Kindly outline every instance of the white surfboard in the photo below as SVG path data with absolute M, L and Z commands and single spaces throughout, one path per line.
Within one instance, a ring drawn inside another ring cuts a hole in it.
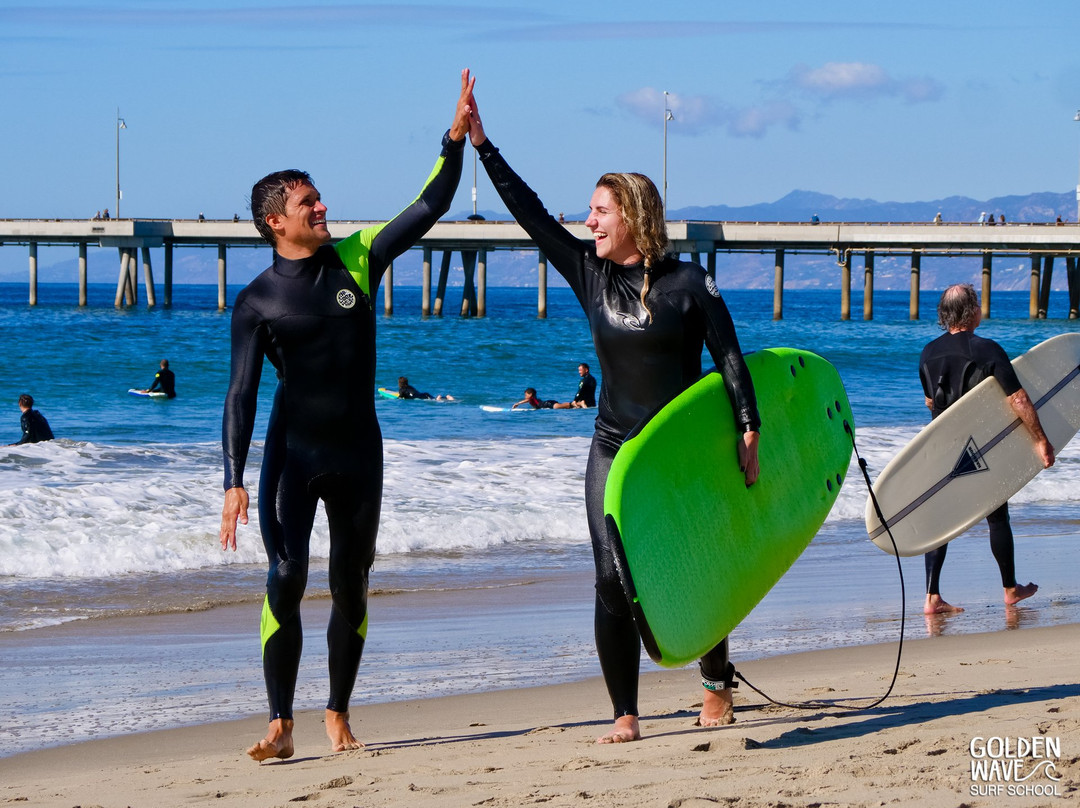
M 1043 469 L 1029 433 L 1013 412 L 998 382 L 992 377 L 981 382 L 926 427 L 888 463 L 872 486 L 889 531 L 882 525 L 870 497 L 866 503 L 865 522 L 869 536 L 876 545 L 890 554 L 895 552 L 887 532 L 891 532 L 899 556 L 914 556 L 933 550 L 971 527 L 1009 499 Z M 1047 339 L 1012 362 L 1017 376 L 1036 407 L 1042 426 L 1055 452 L 1060 452 L 1080 428 L 1080 333 L 1070 333 Z

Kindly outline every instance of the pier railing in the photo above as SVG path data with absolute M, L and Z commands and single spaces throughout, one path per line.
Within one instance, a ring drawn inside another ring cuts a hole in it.
M 856 223 L 728 222 L 674 221 L 667 224 L 673 248 L 715 273 L 718 252 L 774 254 L 774 319 L 782 318 L 785 262 L 788 255 L 834 255 L 841 277 L 841 320 L 851 317 L 852 260 L 863 256 L 863 319 L 873 319 L 874 255 L 911 255 L 911 319 L 917 319 L 921 263 L 923 256 L 982 255 L 982 314 L 990 317 L 992 263 L 995 255 L 1026 256 L 1031 262 L 1030 317 L 1045 317 L 1055 258 L 1064 258 L 1068 277 L 1070 317 L 1080 317 L 1080 224 Z M 79 305 L 86 305 L 86 258 L 88 246 L 117 249 L 120 260 L 115 306 L 135 305 L 138 298 L 137 264 L 141 252 L 147 306 L 157 306 L 150 249 L 164 248 L 163 304 L 171 306 L 174 247 L 216 248 L 218 256 L 218 307 L 226 308 L 227 249 L 265 246 L 250 220 L 0 220 L 0 246 L 25 246 L 29 254 L 29 303 L 36 306 L 38 275 L 37 256 L 38 246 L 73 246 L 79 254 Z M 485 316 L 487 254 L 497 250 L 533 251 L 537 248 L 517 222 L 481 221 L 439 221 L 415 246 L 423 251 L 422 314 L 441 314 L 452 253 L 461 253 L 465 279 L 461 313 L 465 316 Z M 538 316 L 546 316 L 547 263 L 538 252 Z M 333 221 L 328 228 L 338 239 L 376 223 L 359 221 Z M 393 269 L 384 278 L 384 308 L 389 315 L 393 309 Z M 583 222 L 568 222 L 563 226 L 577 238 L 592 238 Z M 443 256 L 432 300 L 433 256 L 438 251 Z

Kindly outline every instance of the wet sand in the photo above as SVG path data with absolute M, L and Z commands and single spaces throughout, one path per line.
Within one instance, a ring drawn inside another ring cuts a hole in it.
M 365 750 L 330 754 L 320 711 L 298 714 L 295 758 L 257 765 L 242 752 L 266 730 L 264 716 L 79 743 L 0 759 L 0 804 L 64 807 L 154 805 L 274 806 L 302 800 L 324 806 L 643 806 L 916 805 L 939 806 L 1063 805 L 1075 802 L 1080 784 L 1080 624 L 975 634 L 942 635 L 906 642 L 894 693 L 879 707 L 846 711 L 818 706 L 806 710 L 771 705 L 744 684 L 736 693 L 736 724 L 711 730 L 693 727 L 700 691 L 694 669 L 646 672 L 642 680 L 642 742 L 600 747 L 593 741 L 608 725 L 608 701 L 598 678 L 572 683 L 356 706 L 352 724 Z M 886 643 L 771 657 L 738 665 L 748 680 L 780 701 L 866 704 L 887 689 L 896 659 L 897 645 Z M 971 772 L 987 745 L 1001 762 L 984 772 Z

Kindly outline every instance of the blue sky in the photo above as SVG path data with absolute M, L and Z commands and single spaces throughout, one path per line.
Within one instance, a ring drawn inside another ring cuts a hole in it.
M 123 216 L 172 218 L 245 216 L 251 183 L 273 169 L 300 167 L 311 172 L 334 219 L 377 219 L 390 216 L 411 199 L 428 173 L 453 110 L 462 66 L 477 74 L 477 96 L 488 134 L 554 213 L 584 211 L 595 179 L 606 170 L 637 170 L 662 181 L 664 91 L 673 114 L 667 139 L 669 207 L 770 202 L 795 189 L 882 200 L 919 201 L 957 194 L 978 198 L 1075 188 L 1080 167 L 1080 63 L 1080 2 L 1060 0 L 1027 4 L 960 0 L 925 2 L 581 2 L 577 0 L 386 3 L 320 1 L 307 5 L 269 0 L 0 2 L 0 149 L 7 171 L 0 218 L 82 218 L 115 204 L 117 109 L 128 127 L 119 132 Z M 468 158 L 454 212 L 471 210 L 472 160 Z M 503 210 L 480 168 L 479 208 Z

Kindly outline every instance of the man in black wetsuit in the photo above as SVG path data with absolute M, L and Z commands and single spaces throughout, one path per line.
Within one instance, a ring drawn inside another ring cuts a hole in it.
M 760 423 L 754 390 L 731 318 L 715 282 L 699 265 L 682 262 L 670 254 L 661 198 L 653 183 L 641 174 L 604 174 L 594 190 L 586 225 L 594 236 L 591 242 L 580 241 L 548 213 L 534 191 L 514 172 L 485 134 L 474 100 L 470 138 L 500 198 L 554 268 L 566 279 L 587 316 L 603 379 L 585 480 L 586 512 L 596 567 L 595 634 L 599 659 L 616 720 L 611 731 L 597 739 L 600 744 L 639 740 L 640 736 L 637 696 L 641 647 L 640 636 L 616 569 L 616 554 L 604 520 L 604 490 L 613 458 L 629 432 L 659 405 L 688 387 L 701 376 L 703 347 L 707 347 L 723 378 L 740 438 L 729 456 L 716 462 L 737 462 L 749 487 L 759 475 L 758 446 Z M 698 725 L 711 726 L 733 722 L 731 667 L 726 638 L 701 658 L 702 704 Z
M 169 363 L 167 359 L 163 359 L 160 363 L 160 368 L 147 392 L 153 392 L 159 390 L 165 393 L 167 397 L 171 399 L 176 397 L 175 386 L 175 375 L 169 368 Z
M 930 343 L 923 349 L 920 359 L 920 375 L 926 403 L 934 419 L 981 381 L 991 376 L 996 378 L 1016 416 L 1021 419 L 1033 440 L 1034 448 L 1045 468 L 1054 464 L 1055 454 L 1043 430 L 1036 410 L 1019 380 L 1005 351 L 995 341 L 976 336 L 973 332 L 981 321 L 981 308 L 975 289 L 969 284 L 956 284 L 943 291 L 938 307 L 939 323 L 947 332 Z M 1010 606 L 1035 594 L 1038 588 L 1036 584 L 1018 585 L 1015 576 L 1014 543 L 1007 502 L 987 516 L 991 549 L 1000 570 L 1006 606 Z M 927 589 L 924 614 L 963 612 L 940 597 L 939 580 L 948 547 L 947 543 L 924 555 Z
M 252 759 L 287 758 L 293 754 L 293 699 L 302 645 L 299 605 L 307 582 L 310 534 L 319 499 L 323 501 L 330 534 L 329 585 L 333 601 L 328 629 L 330 691 L 325 726 L 334 751 L 360 748 L 349 724 L 348 707 L 366 637 L 368 575 L 374 559 L 383 484 L 382 441 L 373 398 L 375 371 L 374 295 L 389 263 L 412 245 L 450 208 L 460 175 L 472 83 L 465 70 L 452 127 L 443 138 L 441 155 L 418 197 L 390 222 L 362 230 L 331 246 L 326 210 L 308 174 L 297 171 L 276 172 L 260 180 L 252 190 L 251 206 L 256 228 L 274 247 L 273 264 L 237 296 L 232 319 L 232 370 L 223 418 L 224 480 L 225 495 L 220 534 L 222 548 L 236 547 L 237 522 L 247 523 L 248 495 L 243 486 L 243 474 L 252 433 L 264 355 L 275 368 L 279 380 L 268 425 L 259 490 L 259 520 L 270 567 L 261 624 L 264 672 L 270 708 L 270 727 L 266 737 L 247 750 Z
M 53 440 L 54 435 L 45 417 L 37 410 L 33 409 L 34 399 L 30 394 L 21 394 L 18 400 L 19 407 L 21 411 L 20 425 L 22 434 L 20 440 L 10 445 L 18 445 Z
M 553 409 L 582 408 L 596 407 L 596 402 L 595 398 L 596 380 L 590 373 L 588 363 L 580 363 L 578 367 L 580 382 L 575 397 L 569 402 L 555 403 Z
M 441 395 L 433 396 L 429 393 L 420 391 L 409 383 L 408 378 L 401 375 L 398 379 L 398 398 L 401 400 L 421 400 L 454 401 L 453 395 Z

